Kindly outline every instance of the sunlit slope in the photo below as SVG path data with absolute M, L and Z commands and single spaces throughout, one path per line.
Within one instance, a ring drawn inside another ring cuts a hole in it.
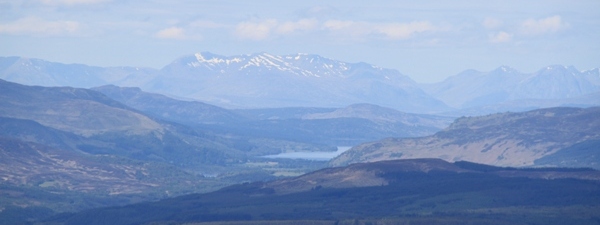
M 358 145 L 331 161 L 331 165 L 344 165 L 359 162 L 368 162 L 393 159 L 422 158 L 438 158 L 450 161 L 457 161 L 464 160 L 494 165 L 507 166 L 533 166 L 535 160 L 582 142 L 600 139 L 600 107 L 586 109 L 574 108 L 555 108 L 543 109 L 519 113 L 502 113 L 476 117 L 463 117 L 458 119 L 446 129 L 433 135 L 419 138 L 391 138 Z

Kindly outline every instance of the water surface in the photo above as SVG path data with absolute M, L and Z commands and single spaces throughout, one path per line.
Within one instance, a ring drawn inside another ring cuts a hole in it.
M 341 154 L 351 148 L 351 146 L 338 146 L 337 151 L 333 152 L 298 152 L 282 153 L 274 155 L 267 155 L 262 157 L 269 158 L 274 158 L 297 159 L 301 159 L 321 161 L 327 161 Z

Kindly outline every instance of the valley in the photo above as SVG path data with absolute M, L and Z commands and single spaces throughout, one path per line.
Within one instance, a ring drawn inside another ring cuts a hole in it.
M 599 105 L 600 77 L 597 69 L 579 71 L 573 67 L 549 66 L 531 74 L 525 74 L 504 66 L 488 73 L 469 70 L 436 84 L 419 84 L 397 71 L 363 63 L 348 63 L 310 54 L 274 55 L 266 53 L 226 56 L 205 52 L 181 57 L 161 69 L 129 67 L 100 67 L 77 64 L 64 64 L 19 57 L 0 57 L 0 138 L 0 224 L 304 224 L 366 224 L 391 223 L 462 224 L 466 222 L 497 224 L 585 224 L 598 218 L 599 169 L 600 117 Z

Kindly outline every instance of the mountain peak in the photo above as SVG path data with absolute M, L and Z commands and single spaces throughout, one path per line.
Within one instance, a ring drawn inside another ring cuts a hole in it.
M 235 57 L 227 57 L 219 55 L 214 54 L 209 52 L 201 52 L 203 53 L 198 53 L 194 54 L 195 60 L 196 61 L 190 62 L 188 64 L 189 66 L 194 67 L 198 67 L 203 65 L 210 68 L 215 67 L 215 66 L 220 64 L 224 64 L 228 65 L 232 63 L 238 63 L 244 60 L 243 58 Z
M 560 65 L 556 64 L 558 65 L 551 65 L 541 69 L 541 70 L 538 71 L 538 73 L 543 73 L 547 71 L 558 71 L 562 72 L 564 71 L 568 71 L 572 73 L 582 73 L 573 66 L 568 66 Z
M 349 70 L 349 64 L 313 54 L 300 53 L 280 56 L 264 52 L 245 55 L 227 56 L 218 55 L 208 52 L 201 52 L 184 58 L 182 63 L 192 68 L 202 68 L 221 73 L 249 73 L 248 70 L 259 69 L 259 70 L 288 72 L 297 75 L 309 77 L 338 76 L 343 76 L 344 71 Z
M 504 65 L 503 65 L 499 67 L 494 71 L 500 71 L 508 73 L 517 73 L 519 72 L 515 69 L 511 67 Z
M 365 63 L 349 63 L 328 58 L 313 54 L 298 53 L 286 55 L 276 55 L 264 52 L 245 55 L 221 56 L 206 52 L 201 52 L 181 58 L 166 66 L 143 89 L 202 101 L 226 107 L 286 107 L 307 106 L 316 107 L 340 107 L 361 102 L 365 102 L 409 112 L 421 112 L 425 105 L 430 105 L 437 111 L 448 109 L 443 103 L 430 97 L 421 90 L 413 80 L 393 69 L 384 69 Z
M 592 69 L 591 69 L 583 71 L 585 73 L 587 73 L 600 74 L 600 68 L 594 68 Z

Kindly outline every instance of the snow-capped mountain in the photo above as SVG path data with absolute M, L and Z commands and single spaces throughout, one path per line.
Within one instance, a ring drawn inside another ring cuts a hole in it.
M 545 67 L 533 73 L 523 73 L 505 65 L 489 72 L 467 70 L 436 84 L 419 84 L 396 70 L 382 68 L 366 63 L 348 63 L 312 54 L 275 55 L 263 53 L 245 55 L 223 56 L 206 52 L 181 57 L 161 69 L 129 67 L 99 67 L 80 64 L 64 64 L 20 57 L 0 57 L 0 79 L 28 85 L 81 87 L 86 88 L 112 84 L 123 87 L 139 87 L 148 92 L 156 92 L 169 96 L 195 100 L 230 108 L 329 107 L 343 107 L 358 103 L 369 103 L 406 112 L 423 113 L 453 111 L 451 107 L 462 110 L 449 113 L 453 115 L 479 115 L 496 112 L 529 110 L 543 107 L 570 106 L 584 107 L 600 105 L 600 99 L 596 98 L 600 93 L 600 68 L 580 71 L 575 68 L 556 65 Z
M 426 112 L 448 110 L 444 104 L 423 92 L 413 80 L 395 70 L 381 68 L 365 63 L 347 63 L 315 55 L 301 54 L 278 56 L 264 53 L 226 57 L 204 52 L 180 58 L 162 69 L 157 77 L 142 89 L 201 100 L 206 102 L 224 106 L 249 108 L 266 107 L 314 106 L 339 107 L 357 103 L 370 103 L 410 112 Z
M 426 92 L 443 101 L 448 105 L 459 108 L 467 108 L 487 106 L 525 100 L 539 100 L 543 101 L 575 98 L 595 93 L 600 91 L 600 77 L 598 69 L 594 69 L 586 71 L 580 71 L 571 66 L 553 65 L 541 69 L 534 73 L 526 74 L 505 66 L 500 67 L 490 72 L 482 72 L 469 70 L 448 78 L 442 82 L 433 84 L 421 85 Z M 595 102 L 589 102 L 593 104 L 600 104 L 600 99 Z
M 249 75 L 254 69 L 270 71 L 275 70 L 283 72 L 288 72 L 296 75 L 317 77 L 326 76 L 344 76 L 343 72 L 349 69 L 346 63 L 341 62 L 321 57 L 317 55 L 300 54 L 284 56 L 276 56 L 266 53 L 228 57 L 220 56 L 206 52 L 202 53 L 197 53 L 192 57 L 186 57 L 182 59 L 187 65 L 195 68 L 202 67 L 208 70 L 220 73 L 237 73 L 242 71 Z

